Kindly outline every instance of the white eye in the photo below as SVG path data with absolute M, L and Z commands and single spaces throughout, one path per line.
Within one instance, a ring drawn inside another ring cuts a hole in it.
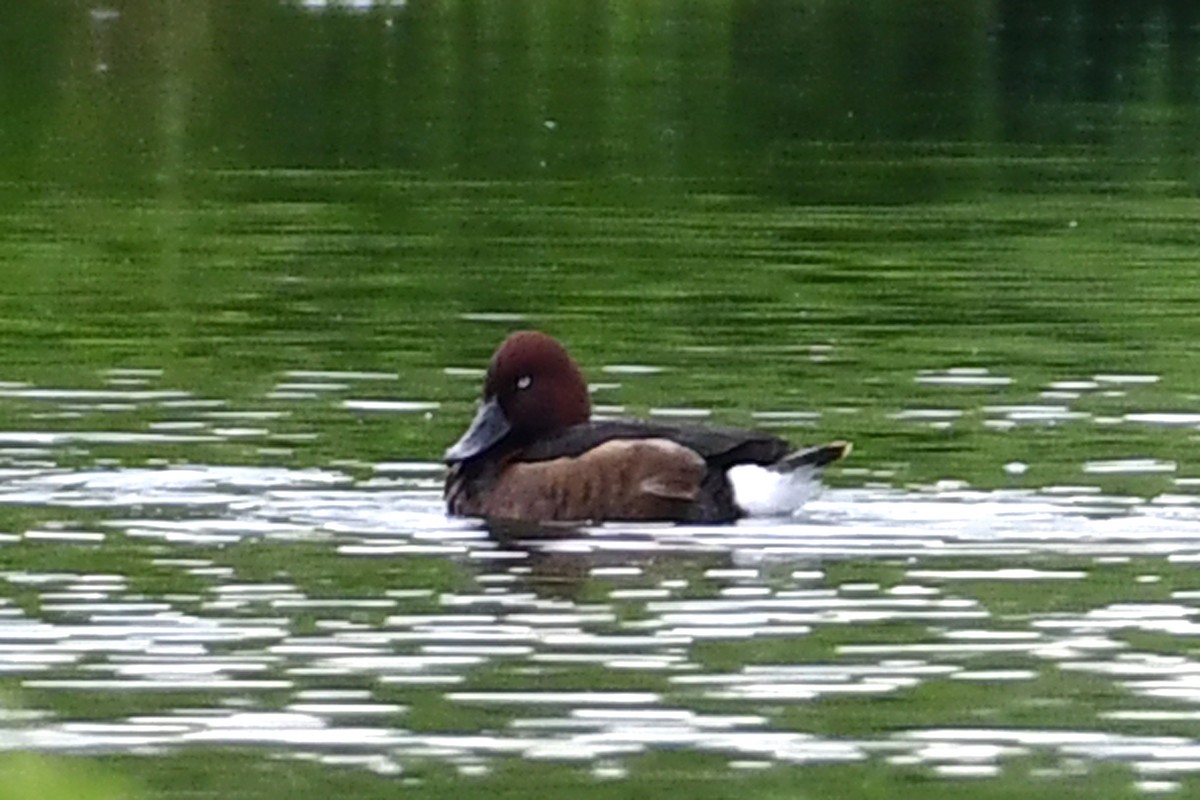
M 518 389 L 522 390 L 526 389 L 530 387 L 532 383 L 532 377 L 527 375 L 519 377 L 516 384 Z

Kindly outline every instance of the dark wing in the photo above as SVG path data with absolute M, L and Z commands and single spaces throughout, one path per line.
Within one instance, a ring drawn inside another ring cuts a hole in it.
M 576 457 L 606 442 L 614 440 L 656 438 L 667 439 L 687 447 L 702 456 L 710 465 L 722 468 L 744 463 L 768 465 L 778 462 L 788 454 L 790 447 L 786 440 L 769 434 L 739 429 L 703 426 L 673 425 L 631 420 L 608 420 L 590 422 L 569 427 L 551 436 L 539 439 L 519 451 L 516 460 L 529 462 L 550 460 L 563 457 Z

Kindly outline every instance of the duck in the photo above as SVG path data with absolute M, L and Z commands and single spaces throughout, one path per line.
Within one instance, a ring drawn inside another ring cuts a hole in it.
M 640 521 L 715 524 L 730 523 L 749 515 L 795 513 L 813 491 L 818 470 L 850 454 L 851 444 L 845 440 L 795 450 L 784 438 L 758 430 L 623 419 L 592 419 L 588 386 L 577 363 L 559 341 L 538 330 L 512 332 L 494 352 L 485 376 L 481 404 L 463 435 L 443 453 L 448 469 L 443 493 L 449 515 L 528 523 L 591 523 Z

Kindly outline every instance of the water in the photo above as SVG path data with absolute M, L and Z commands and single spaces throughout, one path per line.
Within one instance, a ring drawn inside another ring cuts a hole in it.
M 262 3 L 199 3 L 6 13 L 17 39 L 55 47 L 11 50 L 28 82 L 5 97 L 0 205 L 0 669 L 0 750 L 92 757 L 146 782 L 149 797 L 258 789 L 261 796 L 526 790 L 533 781 L 603 797 L 614 792 L 776 795 L 800 781 L 825 795 L 890 796 L 918 779 L 930 797 L 960 789 L 1015 797 L 1186 793 L 1200 766 L 1193 651 L 1200 553 L 1196 261 L 1195 13 L 1152 2 L 1136 12 L 1035 13 L 1015 3 L 912 4 L 620 4 L 564 15 L 548 5 Z M 470 419 L 488 355 L 516 327 L 541 327 L 566 341 L 590 378 L 598 412 L 760 426 L 802 443 L 849 438 L 856 448 L 801 516 L 720 526 L 493 530 L 442 513 L 440 453 Z

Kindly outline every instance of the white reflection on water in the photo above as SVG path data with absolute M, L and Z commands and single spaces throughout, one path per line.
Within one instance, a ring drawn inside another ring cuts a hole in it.
M 1111 732 L 1111 725 L 1192 722 L 1200 695 L 1200 665 L 1186 649 L 1167 655 L 1138 651 L 1129 633 L 1186 642 L 1197 636 L 1196 590 L 1174 589 L 1169 600 L 1088 603 L 1082 591 L 1098 567 L 1158 556 L 1112 595 L 1161 584 L 1161 571 L 1200 561 L 1200 481 L 1174 476 L 1177 464 L 1138 455 L 1081 461 L 1078 477 L 1162 476 L 1175 491 L 1147 500 L 1081 484 L 983 491 L 954 480 L 923 486 L 828 490 L 800 518 L 747 520 L 735 526 L 606 525 L 514 540 L 443 514 L 440 465 L 420 461 L 336 462 L 314 469 L 144 462 L 134 469 L 95 459 L 85 469 L 61 466 L 87 446 L 154 448 L 263 439 L 297 445 L 317 434 L 273 426 L 296 423 L 293 410 L 247 409 L 148 386 L 158 373 L 111 373 L 109 390 L 87 393 L 3 384 L 8 396 L 59 411 L 100 414 L 115 406 L 159 409 L 143 430 L 18 430 L 0 434 L 0 506 L 35 518 L 0 533 L 0 548 L 17 548 L 0 575 L 0 673 L 19 682 L 39 706 L 4 718 L 0 747 L 109 752 L 213 744 L 274 747 L 391 773 L 412 757 L 447 759 L 468 772 L 494 756 L 587 761 L 619 771 L 610 759 L 664 747 L 718 753 L 740 765 L 871 760 L 924 765 L 947 777 L 992 774 L 1015 755 L 1124 760 L 1144 775 L 1172 777 L 1200 770 L 1200 741 L 1185 737 L 1141 737 Z M 1071 696 L 1017 697 L 1048 675 L 1106 680 L 1127 699 L 1071 718 L 1069 729 L 1021 730 L 986 723 L 1010 702 L 1070 703 Z M 944 407 L 896 411 L 896 424 L 1078 423 L 1091 418 L 1067 405 L 985 405 L 978 414 Z M 860 703 L 858 714 L 880 701 L 913 706 L 904 724 L 890 718 L 856 736 L 807 734 L 788 710 L 825 715 L 833 703 Z M 917 691 L 951 686 L 991 693 L 963 728 L 925 727 Z M 396 378 L 384 373 L 305 371 L 289 373 L 272 391 L 317 397 Z M 1010 380 L 975 368 L 919 375 L 919 383 L 968 387 L 1007 386 Z M 337 401 L 340 412 L 438 412 L 433 402 L 366 398 Z M 85 723 L 56 708 L 98 697 L 129 702 L 109 718 Z M 987 589 L 1029 585 L 1031 613 L 997 614 Z M 1147 376 L 1101 376 L 1049 386 L 1065 394 L 1144 384 Z M 404 569 L 416 563 L 452 565 L 463 578 L 449 584 Z M 479 715 L 475 730 L 437 730 L 437 713 Z M 757 415 L 765 423 L 811 424 L 819 413 L 776 411 Z M 243 563 L 245 547 L 275 543 L 278 565 Z M 879 566 L 884 576 L 830 577 L 844 564 Z M 1037 611 L 1039 598 L 1074 593 L 1082 604 Z M 1191 425 L 1183 413 L 1166 418 L 1125 415 L 1130 423 Z M 626 364 L 610 371 L 633 375 L 648 369 Z M 863 478 L 887 478 L 887 470 L 864 468 Z M 112 555 L 133 550 L 141 565 Z M 684 416 L 704 409 L 663 409 Z M 147 587 L 147 564 L 159 572 Z
M 448 520 L 441 511 L 435 466 L 396 462 L 359 481 L 338 471 L 208 467 L 85 471 L 33 470 L 14 474 L 0 493 L 0 503 L 62 509 L 108 509 L 101 536 L 157 540 L 181 549 L 158 564 L 205 580 L 205 589 L 177 601 L 140 596 L 124 576 L 6 572 L 5 582 L 32 588 L 41 597 L 37 618 L 0 605 L 0 671 L 21 677 L 25 689 L 77 695 L 167 693 L 189 698 L 175 710 L 92 723 L 33 717 L 0 736 L 0 746 L 86 751 L 200 744 L 269 745 L 312 753 L 357 752 L 383 770 L 415 755 L 471 764 L 494 755 L 595 761 L 669 746 L 777 762 L 840 761 L 884 757 L 896 763 L 926 763 L 942 774 L 997 769 L 1009 757 L 1041 750 L 1067 757 L 1115 758 L 1168 774 L 1193 771 L 1189 739 L 1142 739 L 1082 731 L 901 731 L 851 739 L 776 730 L 761 708 L 818 704 L 833 697 L 903 697 L 923 684 L 947 680 L 1020 685 L 1037 679 L 1040 663 L 1108 676 L 1139 696 L 1194 703 L 1200 666 L 1183 656 L 1154 659 L 1111 637 L 1119 628 L 1193 636 L 1192 606 L 1180 603 L 1106 608 L 1033 620 L 1025 630 L 991 630 L 987 605 L 963 595 L 977 581 L 1073 583 L 1086 579 L 1087 570 L 1016 567 L 940 568 L 941 557 L 1080 553 L 1131 556 L 1153 551 L 1188 559 L 1200 550 L 1200 520 L 1190 510 L 1078 490 L 980 492 L 966 489 L 828 491 L 801 520 L 749 520 L 735 527 L 609 525 L 520 549 L 500 544 L 468 521 Z M 330 542 L 329 558 L 355 558 L 362 567 L 415 554 L 435 554 L 477 565 L 479 590 L 433 593 L 416 589 L 364 597 L 315 597 L 292 581 L 248 581 L 188 548 L 266 538 L 313 539 Z M 924 641 L 839 644 L 824 663 L 745 664 L 715 671 L 696 659 L 701 643 L 801 641 L 815 632 L 905 623 L 925 626 Z M 784 588 L 763 583 L 763 570 L 775 562 L 815 565 L 855 555 L 913 560 L 903 583 L 889 589 L 873 581 L 821 586 L 821 568 L 794 569 Z M 586 575 L 615 584 L 611 602 L 638 602 L 641 614 L 625 619 L 611 606 L 542 594 L 523 583 L 545 559 L 577 560 Z M 409 704 L 393 699 L 413 691 L 434 692 L 451 707 L 495 709 L 507 723 L 472 734 L 421 733 L 408 729 Z M 538 688 L 537 671 L 588 668 L 661 677 L 661 691 Z M 702 578 L 724 585 L 707 597 L 687 597 L 691 584 L 651 567 L 671 557 L 717 556 Z M 96 536 L 47 541 L 49 529 L 22 536 L 33 546 L 96 546 Z M 390 694 L 331 695 L 346 678 L 366 678 Z M 527 688 L 487 689 L 479 670 L 502 670 Z M 1001 654 L 1024 660 L 1025 668 L 979 669 L 976 659 Z M 243 704 L 278 694 L 291 698 L 282 712 L 255 711 Z M 743 713 L 702 714 L 688 708 L 692 702 L 719 703 Z M 429 610 L 398 612 L 407 597 L 434 603 Z M 315 629 L 296 631 L 299 614 L 318 615 Z M 152 517 L 129 514 L 133 509 L 161 509 Z M 381 612 L 374 622 L 356 615 Z

